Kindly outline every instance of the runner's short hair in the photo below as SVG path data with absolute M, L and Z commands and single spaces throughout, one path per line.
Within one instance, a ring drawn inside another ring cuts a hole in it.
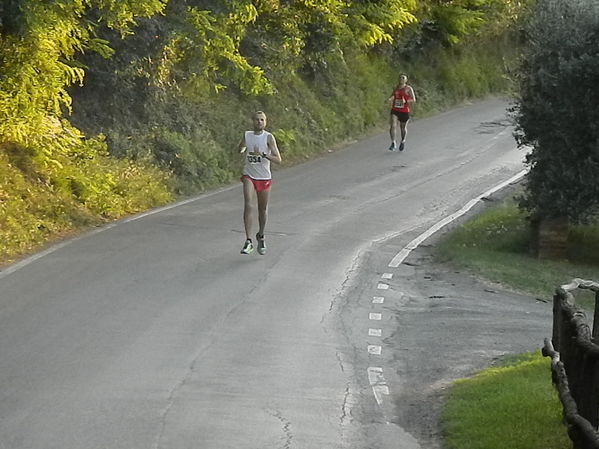
M 264 115 L 265 118 L 266 116 L 265 112 L 264 112 L 260 110 L 259 111 L 255 111 L 252 115 L 252 119 L 253 119 L 257 116 L 260 115 Z

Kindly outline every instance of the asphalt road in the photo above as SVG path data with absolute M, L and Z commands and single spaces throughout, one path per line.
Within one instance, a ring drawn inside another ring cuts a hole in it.
M 367 138 L 318 160 L 275 172 L 267 231 L 268 255 L 239 255 L 243 240 L 241 185 L 235 185 L 82 236 L 0 271 L 0 448 L 39 449 L 320 448 L 408 449 L 426 447 L 404 415 L 409 406 L 401 400 L 407 382 L 397 374 L 406 369 L 400 341 L 393 338 L 410 328 L 399 329 L 401 310 L 410 296 L 400 282 L 409 283 L 417 276 L 404 265 L 391 269 L 385 264 L 413 238 L 484 191 L 522 170 L 523 153 L 516 149 L 502 100 L 490 100 L 410 123 L 407 150 L 402 153 L 387 151 L 387 133 Z M 374 302 L 386 297 L 378 285 L 387 282 L 390 295 L 386 303 Z

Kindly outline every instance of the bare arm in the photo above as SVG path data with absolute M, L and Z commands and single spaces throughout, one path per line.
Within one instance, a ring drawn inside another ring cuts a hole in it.
M 414 103 L 416 102 L 416 98 L 415 93 L 412 87 L 410 85 L 409 90 L 410 99 L 408 99 L 409 104 L 410 103 Z
M 389 106 L 392 106 L 393 102 L 395 98 L 395 90 L 387 99 L 387 104 L 388 102 Z
M 240 141 L 238 145 L 239 153 L 244 153 L 246 150 L 245 137 L 245 133 L 244 135 Z
M 268 137 L 267 142 L 268 148 L 271 150 L 269 155 L 263 154 L 264 157 L 273 162 L 280 164 L 282 160 L 274 135 L 270 134 Z

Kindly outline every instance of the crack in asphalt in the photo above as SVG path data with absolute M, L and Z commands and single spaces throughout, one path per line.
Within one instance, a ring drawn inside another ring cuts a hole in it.
M 344 298 L 344 293 L 346 290 L 348 285 L 350 284 L 355 272 L 359 270 L 360 261 L 362 257 L 363 252 L 360 248 L 354 256 L 351 263 L 349 268 L 346 270 L 343 281 L 337 290 L 333 295 L 328 311 L 324 314 L 321 320 L 321 325 L 325 320 L 327 315 L 333 312 L 333 310 L 339 299 Z
M 277 418 L 283 425 L 282 429 L 285 436 L 286 440 L 284 447 L 284 449 L 290 449 L 293 438 L 293 434 L 291 430 L 291 422 L 285 418 L 280 411 L 276 410 L 274 412 L 270 412 L 271 416 Z
M 198 351 L 189 366 L 185 374 L 182 378 L 171 390 L 168 397 L 166 406 L 161 414 L 159 431 L 152 446 L 153 449 L 160 449 L 162 446 L 161 442 L 165 432 L 169 413 L 174 405 L 177 395 L 193 376 L 198 362 L 214 343 L 217 335 L 231 315 L 240 307 L 245 303 L 247 298 L 252 296 L 253 293 L 261 287 L 262 283 L 256 283 L 255 287 L 249 290 L 247 294 L 236 304 L 234 305 L 226 312 L 221 320 L 213 326 L 206 343 Z
M 351 423 L 351 407 L 349 403 L 349 399 L 351 395 L 350 387 L 350 383 L 347 382 L 345 391 L 344 398 L 342 405 L 341 410 L 340 424 L 343 426 L 348 418 Z
M 345 373 L 345 369 L 344 368 L 342 359 L 339 351 L 336 351 L 336 354 L 335 354 L 340 366 L 341 372 L 344 373 Z

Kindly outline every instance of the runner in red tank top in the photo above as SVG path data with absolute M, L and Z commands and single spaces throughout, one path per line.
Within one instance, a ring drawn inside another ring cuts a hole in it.
M 403 152 L 407 133 L 407 124 L 410 118 L 410 105 L 416 101 L 415 93 L 412 87 L 407 84 L 407 75 L 401 74 L 399 78 L 399 82 L 388 100 L 391 104 L 390 123 L 390 132 L 391 144 L 388 150 L 393 151 L 397 148 L 396 141 L 396 134 L 397 122 L 399 122 L 400 127 L 401 141 L 398 150 Z

